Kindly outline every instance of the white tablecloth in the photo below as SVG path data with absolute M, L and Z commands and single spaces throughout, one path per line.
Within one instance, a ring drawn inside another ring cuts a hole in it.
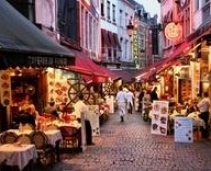
M 27 130 L 19 131 L 19 129 L 10 129 L 5 132 L 13 132 L 17 135 L 26 134 L 28 135 L 32 133 L 34 131 L 32 130 Z
M 60 130 L 47 130 L 49 131 L 45 131 L 43 132 L 47 135 L 48 139 L 48 143 L 54 146 L 55 146 L 56 142 L 56 141 L 61 140 L 62 140 L 62 136 Z
M 74 121 L 69 123 L 67 123 L 57 120 L 56 120 L 52 122 L 54 124 L 59 127 L 64 126 L 72 126 L 78 128 L 82 127 L 81 126 L 80 122 L 79 124 L 78 121 Z M 47 123 L 50 124 L 51 124 L 51 123 Z
M 0 146 L 0 160 L 1 162 L 5 160 L 6 158 L 6 164 L 12 166 L 18 166 L 20 170 L 20 171 L 24 169 L 29 162 L 30 160 L 35 159 L 37 158 L 37 154 L 36 149 L 34 145 L 19 145 L 19 146 L 12 144 L 5 144 Z
M 193 120 L 193 125 L 196 126 L 201 126 L 205 128 L 206 126 L 204 121 L 200 118 L 199 117 L 198 115 L 201 113 L 198 112 L 194 112 L 190 113 L 187 117 L 194 119 Z

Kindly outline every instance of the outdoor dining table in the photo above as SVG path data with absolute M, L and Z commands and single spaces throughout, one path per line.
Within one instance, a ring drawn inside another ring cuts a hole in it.
M 67 126 L 72 126 L 77 128 L 77 129 L 81 128 L 81 124 L 77 121 L 69 122 L 64 122 L 59 120 L 55 120 L 52 122 L 47 124 L 54 124 L 58 127 Z
M 3 162 L 5 159 L 8 166 L 18 166 L 19 170 L 21 171 L 27 166 L 30 161 L 36 159 L 38 156 L 36 150 L 35 145 L 31 144 L 30 145 L 26 144 L 4 144 L 0 146 L 0 162 Z
M 43 133 L 44 132 L 48 139 L 48 144 L 50 144 L 54 146 L 55 147 L 57 141 L 62 139 L 62 136 L 60 130 L 47 130 L 45 131 L 44 129 Z M 28 135 L 32 133 L 34 131 L 32 130 L 25 130 L 21 131 L 17 129 L 10 129 L 6 131 L 9 132 L 13 132 L 18 135 L 24 134 L 28 134 Z

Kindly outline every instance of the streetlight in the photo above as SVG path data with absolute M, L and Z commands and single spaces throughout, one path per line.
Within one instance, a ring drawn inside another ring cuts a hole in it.
M 129 37 L 132 37 L 134 30 L 134 25 L 133 25 L 131 20 L 130 20 L 128 25 L 126 26 L 127 30 L 127 35 L 128 33 Z

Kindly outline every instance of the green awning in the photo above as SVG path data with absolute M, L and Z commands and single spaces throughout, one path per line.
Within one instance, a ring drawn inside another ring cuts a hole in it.
M 5 63 L 0 66 L 5 65 L 5 67 L 9 67 L 11 63 L 14 65 L 16 60 L 18 66 L 18 63 L 29 65 L 39 66 L 39 62 L 42 65 L 48 65 L 57 66 L 61 64 L 63 65 L 73 65 L 75 61 L 74 54 L 67 50 L 58 43 L 53 40 L 40 30 L 32 23 L 15 9 L 5 0 L 1 0 L 0 11 L 0 61 Z M 19 59 L 15 59 L 16 56 Z M 39 57 L 37 59 L 34 57 Z

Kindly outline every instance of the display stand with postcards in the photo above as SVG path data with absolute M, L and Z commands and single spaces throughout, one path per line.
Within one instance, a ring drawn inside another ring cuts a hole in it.
M 151 129 L 151 133 L 154 134 L 158 135 L 162 135 L 166 136 L 167 135 L 168 127 L 168 113 L 169 107 L 168 107 L 169 102 L 167 101 L 153 101 L 152 114 Z
M 185 117 L 175 117 L 174 125 L 175 135 L 174 133 L 174 138 L 175 142 L 186 142 L 188 143 L 193 142 L 193 120 L 191 118 Z

